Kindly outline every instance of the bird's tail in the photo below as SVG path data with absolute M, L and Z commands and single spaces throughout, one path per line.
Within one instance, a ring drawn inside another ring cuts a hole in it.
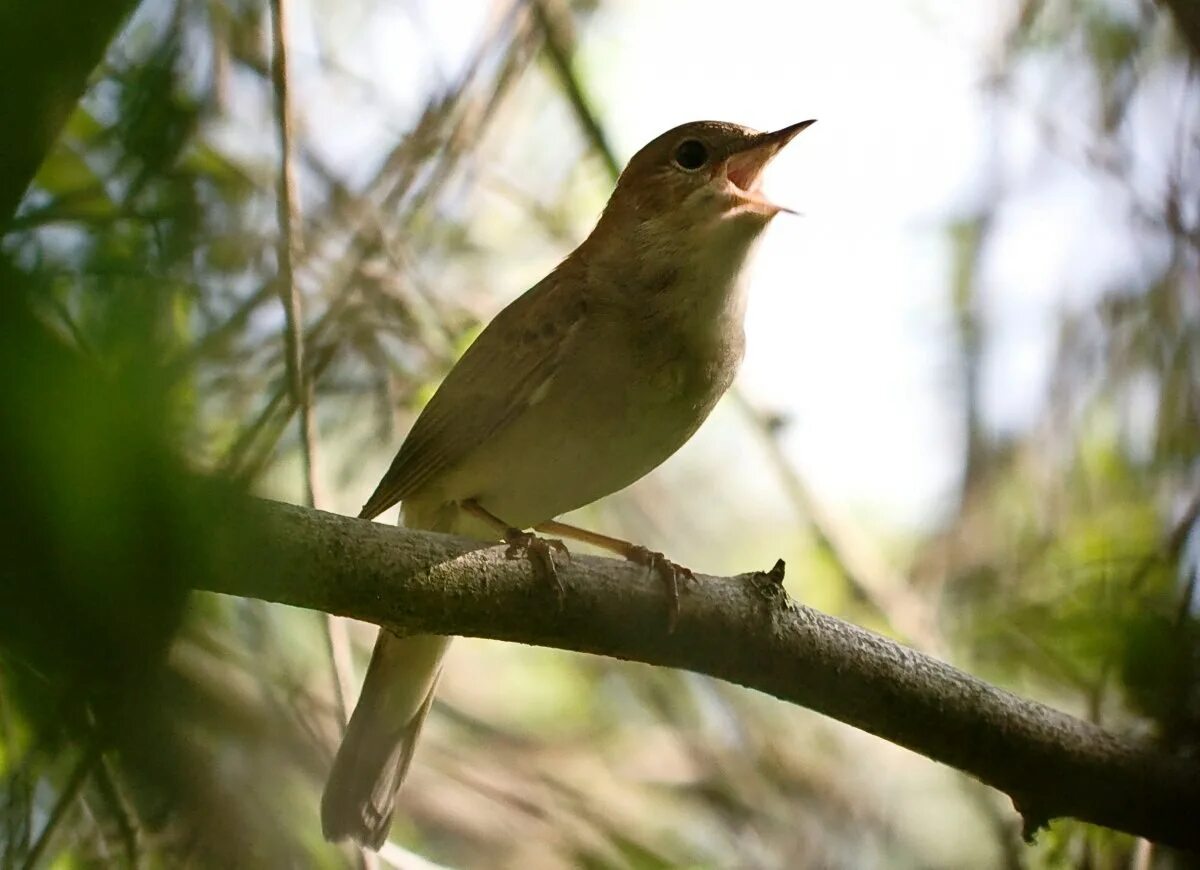
M 431 635 L 398 636 L 386 630 L 380 630 L 359 698 L 338 751 L 322 797 L 321 815 L 324 837 L 332 842 L 349 838 L 376 851 L 387 838 L 398 790 L 409 768 L 417 738 L 430 707 L 441 668 L 441 661 L 451 638 Z

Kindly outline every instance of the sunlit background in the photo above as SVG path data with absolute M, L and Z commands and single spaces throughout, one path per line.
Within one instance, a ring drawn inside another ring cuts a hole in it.
M 553 267 L 587 235 L 614 184 L 612 168 L 673 125 L 706 117 L 769 129 L 816 117 L 767 172 L 769 196 L 801 213 L 773 221 L 749 269 L 748 355 L 733 392 L 679 455 L 630 489 L 581 512 L 580 523 L 655 547 L 698 571 L 736 574 L 787 559 L 789 592 L 797 599 L 929 651 L 991 681 L 1119 730 L 1195 747 L 1200 736 L 1191 531 L 1200 508 L 1200 110 L 1196 57 L 1165 4 L 1127 0 L 884 0 L 835 3 L 685 0 L 287 0 L 301 246 L 297 268 L 318 426 L 312 486 L 318 508 L 355 515 L 444 372 L 489 318 Z M 953 771 L 815 714 L 706 678 L 559 652 L 470 640 L 455 643 L 382 866 L 527 867 L 1171 867 L 1172 857 L 1126 837 L 1062 821 L 1027 846 L 1007 800 Z M 115 42 L 27 199 L 4 247 L 30 276 L 43 321 L 116 372 L 138 350 L 167 372 L 168 420 L 189 464 L 283 501 L 305 501 L 305 469 L 284 374 L 283 311 L 275 291 L 277 135 L 274 123 L 269 8 L 252 0 L 145 0 Z M 339 866 L 362 858 L 320 842 L 316 801 L 338 733 L 333 674 L 320 618 L 255 602 L 195 596 L 172 649 L 181 775 L 151 777 L 116 760 L 49 850 L 64 868 L 96 860 L 167 866 L 254 854 L 262 866 Z M 7 855 L 23 856 L 71 780 L 70 752 L 33 752 L 75 744 L 38 739 L 38 713 L 6 702 Z M 124 321 L 130 298 L 149 303 L 155 340 L 148 352 Z M 374 629 L 349 628 L 360 676 Z

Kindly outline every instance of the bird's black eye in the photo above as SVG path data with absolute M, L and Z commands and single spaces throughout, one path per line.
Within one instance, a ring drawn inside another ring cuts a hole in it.
M 694 139 L 688 139 L 678 145 L 674 154 L 674 162 L 682 169 L 692 171 L 699 169 L 705 165 L 709 157 L 709 150 L 701 141 Z

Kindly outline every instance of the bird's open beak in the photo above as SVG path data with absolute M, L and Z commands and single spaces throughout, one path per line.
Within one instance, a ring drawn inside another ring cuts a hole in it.
M 764 198 L 759 191 L 761 175 L 765 167 L 782 148 L 803 130 L 815 123 L 815 118 L 788 126 L 777 131 L 762 133 L 752 137 L 728 156 L 725 162 L 725 174 L 742 198 L 749 202 L 765 207 L 773 213 L 780 211 L 795 213 L 792 209 L 777 205 Z

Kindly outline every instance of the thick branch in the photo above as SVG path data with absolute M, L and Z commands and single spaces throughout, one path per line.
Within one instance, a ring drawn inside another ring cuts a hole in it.
M 941 662 L 788 600 L 774 576 L 701 577 L 684 592 L 677 630 L 667 634 L 664 588 L 641 569 L 620 561 L 580 556 L 560 568 L 566 604 L 557 610 L 553 591 L 522 561 L 506 561 L 501 549 L 447 536 L 411 531 L 275 503 L 262 503 L 250 548 L 225 548 L 238 554 L 212 591 L 259 598 L 358 618 L 405 631 L 477 636 L 576 650 L 706 673 L 811 708 L 961 770 L 1010 795 L 1031 833 L 1052 818 L 1070 816 L 1184 848 L 1200 848 L 1200 766 L 1005 692 Z

